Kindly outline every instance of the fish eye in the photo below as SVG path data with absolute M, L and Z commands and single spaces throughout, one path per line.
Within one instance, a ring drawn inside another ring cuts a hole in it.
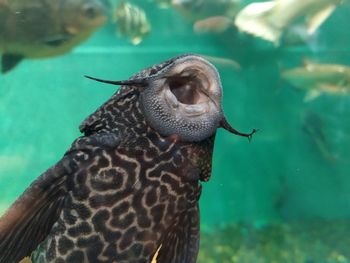
M 96 17 L 97 16 L 97 12 L 96 8 L 92 7 L 94 6 L 89 5 L 87 7 L 86 5 L 83 9 L 84 16 L 88 17 L 86 18 L 91 18 L 91 19 Z

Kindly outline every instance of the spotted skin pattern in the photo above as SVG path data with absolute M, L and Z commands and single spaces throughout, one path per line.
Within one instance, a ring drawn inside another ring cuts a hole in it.
M 83 122 L 79 129 L 85 134 L 75 141 L 60 162 L 39 177 L 15 204 L 14 211 L 21 203 L 26 203 L 28 198 L 37 199 L 45 204 L 37 213 L 24 220 L 30 226 L 26 231 L 13 223 L 19 229 L 18 234 L 11 232 L 12 236 L 0 233 L 0 263 L 16 262 L 25 256 L 31 254 L 32 263 L 62 262 L 125 263 L 149 263 L 161 245 L 157 258 L 158 263 L 195 263 L 199 245 L 199 213 L 198 202 L 201 192 L 201 181 L 208 181 L 211 173 L 211 161 L 215 134 L 208 139 L 198 142 L 183 142 L 175 135 L 164 137 L 148 125 L 143 113 L 140 101 L 141 87 L 122 86 L 116 94 Z M 174 61 L 175 58 L 142 71 L 131 78 L 135 79 L 155 74 Z M 15 245 L 23 238 L 19 235 L 34 237 L 31 243 L 21 249 Z M 17 254 L 12 261 L 11 249 L 17 248 Z M 0 219 L 0 231 L 11 227 L 3 227 Z

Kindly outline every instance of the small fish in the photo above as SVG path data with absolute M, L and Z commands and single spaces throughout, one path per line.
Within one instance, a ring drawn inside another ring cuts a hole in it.
M 171 6 L 171 4 L 172 0 L 148 0 L 156 4 L 158 7 L 166 9 L 166 8 L 170 8 Z
M 305 66 L 287 70 L 282 73 L 282 77 L 298 88 L 308 90 L 304 100 L 307 101 L 313 100 L 322 94 L 335 95 L 350 95 L 350 67 L 344 65 L 332 64 L 320 64 L 305 60 L 303 65 Z
M 344 2 L 341 0 L 274 0 L 274 1 L 251 3 L 241 10 L 236 16 L 235 23 L 239 30 L 243 31 L 272 42 L 278 45 L 281 37 L 286 29 L 301 18 L 305 19 L 308 34 L 312 35 L 333 12 L 340 3 Z
M 172 0 L 172 6 L 190 21 L 195 21 L 207 18 L 214 16 L 224 16 L 228 18 L 233 18 L 238 12 L 241 1 L 239 0 Z
M 233 26 L 233 20 L 229 18 L 222 16 L 215 16 L 204 19 L 196 21 L 193 26 L 194 32 L 199 33 L 221 33 L 225 31 L 231 26 Z
M 151 30 L 151 26 L 147 18 L 145 11 L 139 7 L 133 4 L 131 4 L 125 1 L 121 1 L 115 11 L 113 20 L 117 23 L 117 32 L 121 37 L 125 37 L 130 40 L 133 45 L 137 45 L 141 43 L 145 37 L 149 34 Z
M 182 262 L 195 263 L 199 247 L 199 200 L 201 193 L 201 182 L 210 180 L 215 135 L 218 128 L 223 128 L 234 134 L 251 138 L 255 130 L 248 134 L 238 132 L 228 122 L 224 115 L 222 107 L 222 88 L 219 75 L 215 67 L 200 56 L 186 53 L 143 70 L 124 81 L 111 81 L 87 77 L 101 82 L 122 86 L 110 99 L 86 119 L 79 127 L 83 135 L 75 140 L 61 160 L 35 180 L 21 196 L 0 219 L 0 263 L 14 263 L 30 255 L 33 263 L 47 262 L 86 263 L 116 262 L 120 263 L 143 262 L 176 263 Z
M 304 132 L 310 136 L 311 140 L 312 140 L 324 159 L 328 162 L 333 163 L 337 160 L 336 159 L 332 152 L 330 150 L 329 144 L 324 133 L 324 127 L 323 122 L 320 117 L 315 113 L 310 111 L 306 111 L 304 115 L 302 126 Z
M 25 58 L 45 58 L 60 55 L 70 51 L 74 47 L 89 37 L 94 32 L 105 23 L 107 18 L 105 5 L 102 0 L 59 0 L 55 1 L 35 0 L 28 1 L 14 0 L 0 0 L 0 48 L 2 68 L 1 69 L 4 74 L 12 69 Z
M 203 59 L 204 58 L 213 64 L 219 66 L 227 67 L 233 69 L 233 70 L 237 70 L 241 69 L 241 65 L 236 61 L 232 59 L 223 57 L 211 56 L 207 55 L 203 55 Z

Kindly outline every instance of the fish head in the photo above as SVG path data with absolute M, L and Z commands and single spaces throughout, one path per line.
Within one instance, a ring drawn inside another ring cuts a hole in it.
M 103 1 L 93 0 L 77 0 L 75 1 L 65 1 L 63 8 L 64 21 L 67 32 L 73 35 L 86 31 L 91 31 L 103 25 L 107 20 L 107 5 Z
M 222 86 L 219 74 L 215 67 L 201 56 L 192 54 L 186 54 L 171 59 L 158 65 L 153 66 L 151 69 L 152 74 L 146 77 L 138 77 L 123 81 L 109 81 L 91 78 L 95 80 L 112 84 L 121 85 L 139 86 L 140 93 L 139 98 L 140 106 L 143 114 L 148 124 L 162 136 L 175 136 L 185 142 L 197 142 L 202 141 L 215 135 L 217 129 L 221 127 L 235 134 L 250 138 L 254 132 L 247 134 L 238 132 L 229 124 L 224 115 L 222 104 Z

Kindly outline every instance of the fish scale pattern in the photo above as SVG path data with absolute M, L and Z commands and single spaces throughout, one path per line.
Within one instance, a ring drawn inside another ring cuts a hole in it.
M 190 263 L 196 260 L 199 238 L 199 219 L 198 202 L 201 191 L 200 178 L 208 178 L 201 171 L 209 172 L 207 165 L 203 171 L 198 165 L 211 163 L 211 158 L 214 136 L 204 141 L 193 143 L 179 141 L 175 136 L 163 137 L 149 126 L 144 117 L 139 103 L 139 87 L 122 87 L 114 96 L 83 123 L 80 129 L 88 135 L 78 138 L 64 157 L 72 160 L 73 171 L 67 181 L 69 191 L 58 219 L 49 234 L 32 255 L 32 262 L 100 262 L 137 263 L 150 262 L 160 245 L 161 247 L 156 262 L 178 263 L 183 262 Z M 144 77 L 160 70 L 172 61 L 169 61 L 136 74 L 134 78 Z

